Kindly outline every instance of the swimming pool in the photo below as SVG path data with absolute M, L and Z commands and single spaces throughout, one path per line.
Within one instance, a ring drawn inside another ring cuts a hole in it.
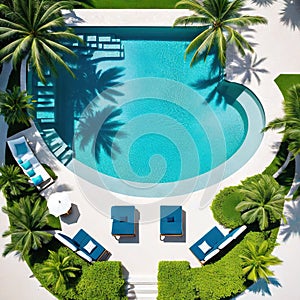
M 255 97 L 243 87 L 219 80 L 223 77 L 215 55 L 208 56 L 207 60 L 190 69 L 188 60 L 184 62 L 183 53 L 190 40 L 195 36 L 198 30 L 194 28 L 187 30 L 179 28 L 88 28 L 76 28 L 77 33 L 86 41 L 86 47 L 74 43 L 73 48 L 78 54 L 78 61 L 69 61 L 77 77 L 75 81 L 63 72 L 63 80 L 50 77 L 50 87 L 55 86 L 55 103 L 53 115 L 49 115 L 47 109 L 41 110 L 39 123 L 42 128 L 54 128 L 62 138 L 73 150 L 75 159 L 83 165 L 98 171 L 100 184 L 114 191 L 129 194 L 148 196 L 158 196 L 150 189 L 163 185 L 164 194 L 171 194 L 167 187 L 180 182 L 192 181 L 193 189 L 203 188 L 208 182 L 197 183 L 199 178 L 209 174 L 232 158 L 251 135 L 251 151 L 247 150 L 244 154 L 245 159 L 231 166 L 224 167 L 221 173 L 223 178 L 231 174 L 250 158 L 258 146 L 262 137 L 260 131 L 264 124 L 263 111 L 257 99 L 244 105 L 240 98 Z M 252 116 L 256 119 L 257 132 L 249 131 Z M 33 80 L 33 91 L 37 94 L 41 93 L 41 85 Z M 131 192 L 124 185 L 140 190 Z M 178 193 L 191 192 L 184 189 Z M 78 171 L 81 176 L 87 172 Z M 254 110 L 255 116 L 248 115 Z

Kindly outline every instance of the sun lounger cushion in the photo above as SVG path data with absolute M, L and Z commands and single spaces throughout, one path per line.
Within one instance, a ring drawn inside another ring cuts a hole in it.
M 82 229 L 80 229 L 77 234 L 73 237 L 73 241 L 79 245 L 79 249 L 84 253 L 89 255 L 92 259 L 96 261 L 102 254 L 105 250 L 106 251 L 104 247 L 95 240 L 87 233 Z M 96 246 L 89 254 L 87 250 L 86 252 L 85 246 L 91 241 L 94 245 L 95 244 Z
M 78 248 L 72 240 L 72 239 L 65 235 L 61 233 L 55 233 L 55 235 L 54 235 L 56 239 L 60 241 L 61 243 L 69 248 L 73 251 L 76 251 Z
M 16 155 L 19 156 L 24 154 L 28 152 L 27 146 L 26 145 L 24 141 L 23 143 L 17 144 L 15 144 Z
M 112 235 L 116 236 L 121 235 L 119 236 L 125 235 L 130 236 L 134 236 L 135 234 L 135 207 L 133 206 L 112 206 L 111 211 L 111 218 L 113 219 L 112 230 Z
M 180 206 L 161 206 L 160 209 L 160 234 L 165 236 L 170 235 L 181 235 L 183 234 L 182 223 L 182 207 Z
M 28 176 L 31 177 L 32 177 L 36 174 L 34 170 L 32 169 L 30 169 L 27 173 Z
M 37 175 L 39 176 L 36 176 L 32 178 L 31 179 L 34 185 L 36 186 L 42 183 L 43 181 L 43 179 L 41 175 Z
M 21 165 L 23 169 L 27 170 L 32 167 L 32 165 L 30 161 L 26 161 L 21 164 Z
M 43 166 L 39 161 L 29 146 L 24 136 L 15 139 L 11 139 L 7 141 L 9 147 L 14 158 L 21 168 L 25 175 L 29 176 L 29 182 L 34 185 L 39 191 L 46 188 L 54 182 L 54 181 L 47 172 Z
M 93 259 L 88 255 L 82 251 L 81 250 L 77 250 L 79 251 L 76 251 L 76 254 L 80 256 L 82 258 L 89 262 L 92 262 Z
M 221 232 L 220 229 L 215 226 L 193 245 L 189 248 L 193 253 L 200 261 L 203 264 L 216 255 L 222 249 L 223 249 L 246 230 L 246 225 L 236 228 L 226 235 Z M 209 250 L 207 246 L 211 247 Z
M 205 241 L 198 246 L 203 253 L 204 253 L 208 252 L 211 248 L 212 247 L 208 245 L 206 241 Z
M 90 240 L 84 247 L 85 250 L 89 253 L 90 253 L 95 249 L 96 245 Z

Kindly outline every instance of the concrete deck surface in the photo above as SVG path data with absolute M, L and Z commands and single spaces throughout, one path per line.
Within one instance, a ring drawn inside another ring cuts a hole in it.
M 49 189 L 44 192 L 46 197 L 53 191 L 59 190 L 68 192 L 76 206 L 74 213 L 67 218 L 62 218 L 62 227 L 64 232 L 71 235 L 76 233 L 79 228 L 83 228 L 112 253 L 110 260 L 120 260 L 131 276 L 142 277 L 155 277 L 157 273 L 157 265 L 159 260 L 188 260 L 193 268 L 201 265 L 188 249 L 202 235 L 216 224 L 209 207 L 214 195 L 223 187 L 239 183 L 241 179 L 260 172 L 272 161 L 277 149 L 276 142 L 280 141 L 280 135 L 271 132 L 266 134 L 261 145 L 255 154 L 244 167 L 231 176 L 215 186 L 183 196 L 161 199 L 146 199 L 116 194 L 95 186 L 76 176 L 59 163 L 55 159 L 45 148 L 39 134 L 30 129 L 25 134 L 34 144 L 37 155 L 49 164 L 59 176 L 57 182 Z M 281 107 L 282 95 L 273 80 L 281 73 L 299 73 L 300 67 L 299 52 L 300 54 L 299 28 L 293 29 L 289 26 L 283 25 L 280 19 L 280 13 L 284 6 L 284 0 L 275 1 L 268 7 L 254 5 L 257 1 L 247 1 L 247 7 L 254 9 L 248 13 L 267 17 L 269 25 L 256 26 L 254 31 L 248 31 L 256 45 L 257 60 L 267 58 L 257 67 L 242 62 L 233 55 L 229 58 L 227 70 L 228 79 L 245 83 L 259 98 L 265 109 L 267 122 L 282 114 Z M 276 279 L 282 287 L 270 286 L 271 296 L 258 294 L 248 291 L 237 299 L 252 299 L 271 298 L 277 300 L 285 298 L 292 300 L 299 299 L 299 289 L 297 281 L 300 265 L 298 257 L 298 251 L 300 244 L 299 234 L 290 235 L 273 253 L 284 261 L 282 265 L 275 268 Z M 0 298 L 5 300 L 26 299 L 55 299 L 40 286 L 36 279 L 30 277 L 31 273 L 26 264 L 18 261 L 15 257 L 11 256 L 5 258 L 0 258 L 1 269 L 0 282 Z M 111 235 L 111 221 L 109 217 L 109 207 L 118 203 L 135 205 L 140 215 L 138 241 L 123 243 L 118 243 Z M 186 215 L 186 233 L 184 242 L 164 243 L 159 240 L 159 205 L 164 204 L 175 205 L 181 203 Z M 139 14 L 133 14 L 136 19 L 130 17 L 131 22 L 139 24 L 141 17 L 147 23 L 157 24 L 167 16 L 168 22 L 173 22 L 176 14 L 183 15 L 179 12 L 156 11 L 152 21 L 144 18 L 149 14 L 139 11 Z M 128 16 L 129 11 L 94 12 L 88 16 L 82 11 L 75 14 L 82 19 L 90 17 L 100 23 L 106 21 L 100 16 L 105 14 L 108 23 L 113 19 L 112 15 L 117 13 L 119 22 L 128 22 L 122 19 L 123 14 Z M 285 209 L 289 212 L 291 221 L 287 227 L 282 227 L 282 232 L 300 231 L 297 215 L 298 202 L 294 202 L 291 210 L 289 202 Z M 8 224 L 7 216 L 0 212 L 0 228 L 2 233 L 7 228 Z M 0 238 L 0 252 L 8 240 Z M 245 74 L 252 74 L 250 82 L 244 80 Z M 260 79 L 259 84 L 252 73 L 257 73 Z M 231 71 L 238 69 L 241 75 L 237 76 Z M 279 242 L 288 234 L 279 234 Z M 1 207 L 5 204 L 1 196 Z M 268 72 L 262 72 L 258 70 L 263 68 Z

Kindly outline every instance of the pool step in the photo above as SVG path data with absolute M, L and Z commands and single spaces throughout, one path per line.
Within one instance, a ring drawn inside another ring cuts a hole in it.
M 119 38 L 117 38 L 113 35 L 91 34 L 81 34 L 77 36 L 82 38 L 85 44 L 83 45 L 77 42 L 71 43 L 70 46 L 74 47 L 81 50 L 82 54 L 88 55 L 90 50 L 94 53 L 93 57 L 99 58 L 124 59 L 124 46 Z M 98 53 L 99 50 L 101 54 Z M 96 53 L 93 51 L 97 51 Z M 108 52 L 104 53 L 101 52 Z
M 66 165 L 72 160 L 73 156 L 73 152 L 69 147 L 61 138 L 57 132 L 54 128 L 48 128 L 50 129 L 46 129 L 42 130 L 41 134 L 50 151 L 65 165 Z
M 126 284 L 127 296 L 129 300 L 138 299 L 149 300 L 153 300 L 157 298 L 158 294 L 157 283 L 157 279 L 155 278 L 149 277 L 142 277 L 138 278 L 128 278 Z

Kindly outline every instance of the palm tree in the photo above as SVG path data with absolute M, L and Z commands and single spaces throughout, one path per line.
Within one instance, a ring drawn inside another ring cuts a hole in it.
M 60 12 L 63 9 L 68 9 L 72 8 L 72 2 L 66 1 L 61 1 L 53 3 L 46 0 L 14 0 L 11 5 L 0 4 L 0 8 L 6 16 L 0 18 L 0 40 L 4 40 L 8 42 L 0 51 L 0 63 L 6 61 L 12 60 L 15 69 L 19 63 L 24 60 L 37 72 L 38 76 L 43 83 L 46 82 L 43 70 L 45 70 L 44 66 L 49 67 L 56 75 L 55 62 L 63 66 L 73 77 L 74 75 L 70 68 L 64 61 L 61 56 L 63 53 L 71 55 L 76 55 L 69 48 L 61 44 L 64 40 L 76 39 L 82 41 L 79 37 L 72 33 L 70 29 L 65 26 L 64 20 Z
M 46 200 L 40 198 L 32 202 L 29 195 L 20 199 L 19 202 L 14 202 L 12 206 L 2 208 L 3 212 L 9 216 L 10 220 L 10 229 L 4 232 L 3 237 L 11 235 L 11 243 L 7 244 L 4 251 L 3 256 L 15 251 L 20 254 L 21 258 L 24 259 L 29 253 L 31 249 L 36 250 L 42 246 L 42 244 L 48 243 L 52 238 L 52 234 L 43 230 L 43 229 L 48 223 L 48 212 Z
M 282 133 L 284 134 L 283 141 L 287 141 L 288 147 L 289 152 L 285 162 L 277 172 L 272 176 L 276 178 L 279 176 L 289 164 L 291 158 L 294 156 L 296 165 L 295 170 L 295 174 L 292 186 L 288 194 L 289 197 L 295 192 L 299 185 L 300 176 L 299 171 L 300 173 L 300 84 L 296 84 L 289 89 L 283 103 L 284 116 L 282 118 L 278 118 L 270 122 L 263 130 L 264 131 L 271 129 L 277 129 L 282 128 Z
M 65 256 L 60 250 L 56 252 L 49 250 L 50 255 L 48 259 L 46 260 L 41 268 L 41 273 L 45 275 L 47 279 L 48 284 L 54 284 L 55 292 L 57 292 L 59 287 L 63 285 L 65 287 L 68 283 L 70 278 L 76 277 L 76 272 L 81 270 L 80 268 L 74 267 L 71 262 L 72 256 Z
M 21 173 L 21 169 L 19 167 L 12 165 L 5 165 L 1 167 L 0 168 L 0 189 L 3 193 L 6 198 L 9 198 L 10 195 L 15 196 L 19 196 L 25 189 L 26 191 L 26 184 L 28 187 L 28 178 L 25 174 Z
M 241 218 L 245 223 L 250 224 L 255 222 L 259 223 L 260 230 L 264 230 L 268 228 L 270 222 L 273 222 L 279 220 L 283 217 L 283 213 L 282 213 L 284 201 L 284 189 L 271 176 L 267 175 L 260 175 L 260 179 L 256 181 L 252 180 L 252 181 L 245 182 L 240 191 L 244 195 L 244 199 L 235 207 L 237 211 L 241 212 Z
M 34 112 L 35 108 L 31 101 L 32 96 L 26 94 L 26 91 L 21 91 L 20 88 L 15 86 L 12 91 L 2 92 L 0 90 L 0 112 L 4 117 L 5 120 L 8 125 L 13 125 L 16 123 L 21 123 L 26 125 L 30 125 L 29 120 L 34 117 Z
M 218 58 L 222 67 L 225 67 L 226 61 L 226 49 L 228 43 L 235 45 L 239 51 L 244 57 L 245 53 L 245 48 L 253 52 L 253 49 L 249 43 L 235 28 L 242 28 L 250 25 L 261 24 L 265 24 L 268 22 L 265 18 L 258 16 L 241 15 L 241 10 L 245 4 L 245 0 L 205 0 L 201 3 L 196 0 L 181 0 L 176 4 L 176 8 L 184 8 L 192 10 L 194 14 L 187 16 L 180 17 L 176 19 L 174 25 L 184 24 L 184 25 L 197 23 L 203 26 L 208 26 L 195 38 L 194 38 L 185 51 L 185 56 L 191 52 L 195 52 L 191 61 L 191 66 L 193 65 L 202 57 L 201 54 L 204 54 L 204 61 L 216 46 L 218 54 Z
M 274 276 L 274 272 L 268 269 L 270 266 L 277 265 L 281 264 L 283 262 L 278 258 L 269 254 L 268 243 L 267 241 L 264 241 L 259 245 L 253 243 L 248 241 L 247 244 L 247 253 L 244 255 L 239 255 L 242 260 L 243 271 L 249 280 L 256 282 L 259 278 L 266 280 L 269 284 L 269 277 Z
M 96 160 L 99 164 L 100 158 L 100 152 L 102 148 L 108 155 L 113 157 L 115 154 L 120 152 L 120 150 L 114 141 L 115 136 L 118 132 L 118 137 L 122 136 L 122 131 L 121 133 L 120 128 L 123 124 L 122 122 L 114 119 L 122 113 L 122 109 L 116 109 L 112 106 L 108 106 L 101 110 L 91 111 L 87 110 L 87 113 L 80 118 L 79 123 L 75 137 L 80 139 L 80 149 L 84 150 L 91 140 L 93 142 L 92 146 L 92 150 Z

